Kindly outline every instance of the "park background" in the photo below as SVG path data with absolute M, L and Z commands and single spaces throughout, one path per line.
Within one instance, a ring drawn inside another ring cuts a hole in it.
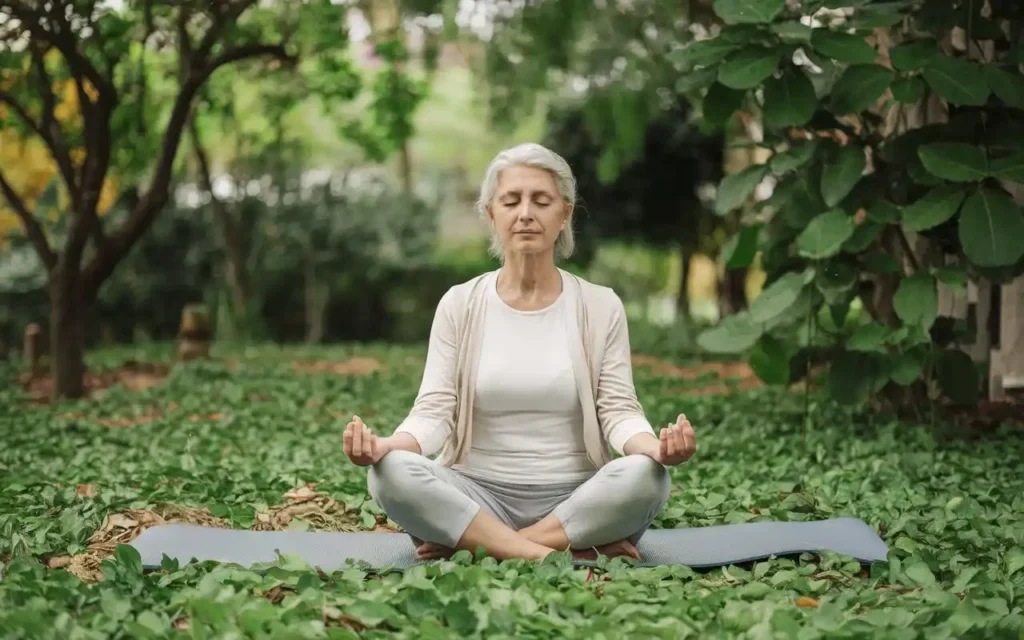
M 546 0 L 542 2 L 425 0 L 38 3 L 12 0 L 0 4 L 0 468 L 0 631 L 16 635 L 190 632 L 386 633 L 648 634 L 952 636 L 1018 637 L 1024 589 L 1020 426 L 1024 365 L 1024 9 L 1012 0 Z M 366 497 L 365 476 L 340 455 L 340 429 L 356 411 L 380 434 L 395 428 L 414 399 L 435 304 L 449 287 L 498 266 L 487 254 L 488 228 L 473 209 L 482 173 L 496 152 L 525 140 L 545 144 L 568 159 L 579 183 L 576 254 L 561 266 L 615 290 L 626 304 L 638 392 L 652 423 L 666 423 L 683 410 L 699 430 L 701 464 L 673 470 L 673 499 L 656 526 L 697 526 L 765 519 L 864 518 L 892 548 L 890 561 L 863 569 L 829 556 L 728 568 L 710 578 L 676 568 L 613 572 L 625 592 L 521 567 L 531 597 L 513 602 L 498 568 L 450 566 L 433 587 L 347 578 L 315 587 L 295 564 L 274 579 L 191 565 L 143 576 L 122 544 L 158 522 L 182 521 L 240 528 L 387 529 L 393 526 Z M 538 605 L 565 587 L 575 594 L 544 615 Z M 488 615 L 503 602 L 521 617 Z

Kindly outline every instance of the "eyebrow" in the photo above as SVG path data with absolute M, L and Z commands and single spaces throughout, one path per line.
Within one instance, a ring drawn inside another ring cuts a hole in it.
M 499 199 L 513 198 L 522 198 L 522 190 L 515 190 L 507 191 L 499 195 Z M 553 199 L 556 197 L 546 190 L 538 190 L 533 193 L 534 196 L 541 196 Z

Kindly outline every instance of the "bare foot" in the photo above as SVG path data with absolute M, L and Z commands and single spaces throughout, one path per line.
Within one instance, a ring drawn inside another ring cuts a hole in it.
M 423 542 L 416 547 L 416 559 L 422 561 L 444 558 L 449 558 L 455 553 L 453 549 L 438 544 L 427 542 Z
M 626 539 L 607 544 L 596 548 L 573 550 L 573 557 L 578 560 L 596 560 L 600 554 L 612 558 L 623 556 L 630 557 L 639 561 L 640 557 L 638 550 L 629 540 Z

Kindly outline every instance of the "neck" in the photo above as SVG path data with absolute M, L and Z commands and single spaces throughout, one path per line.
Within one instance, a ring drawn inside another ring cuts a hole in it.
M 551 254 L 506 254 L 498 281 L 498 286 L 502 291 L 512 294 L 515 298 L 528 300 L 532 298 L 542 297 L 548 294 L 561 292 L 561 277 Z

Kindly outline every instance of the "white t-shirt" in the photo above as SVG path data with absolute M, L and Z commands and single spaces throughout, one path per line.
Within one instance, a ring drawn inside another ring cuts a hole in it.
M 587 456 L 583 435 L 583 417 L 567 342 L 565 296 L 561 295 L 554 303 L 541 310 L 523 311 L 513 309 L 502 300 L 494 284 L 488 289 L 474 400 L 472 441 L 467 463 L 453 467 L 469 476 L 516 484 L 552 484 L 581 482 L 594 475 L 595 469 Z

